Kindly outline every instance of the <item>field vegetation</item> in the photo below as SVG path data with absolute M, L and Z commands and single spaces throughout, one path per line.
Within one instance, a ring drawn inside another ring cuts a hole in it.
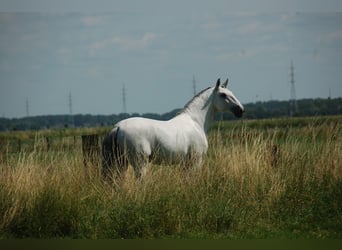
M 209 133 L 209 150 L 200 171 L 185 170 L 180 166 L 152 165 L 143 180 L 136 180 L 130 168 L 122 182 L 103 182 L 100 177 L 100 161 L 84 164 L 81 142 L 79 136 L 83 132 L 75 130 L 27 132 L 8 132 L 0 134 L 2 140 L 0 154 L 0 238 L 85 238 L 96 239 L 119 238 L 226 238 L 230 239 L 273 238 L 342 238 L 342 116 L 313 118 L 289 118 L 249 121 L 247 120 L 215 123 Z M 50 149 L 46 148 L 46 136 L 52 137 Z M 100 131 L 94 129 L 84 133 L 103 133 L 107 128 Z M 20 150 L 16 147 L 18 139 L 23 141 Z

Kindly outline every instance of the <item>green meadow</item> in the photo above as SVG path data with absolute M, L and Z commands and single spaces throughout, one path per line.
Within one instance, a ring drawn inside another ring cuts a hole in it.
M 111 128 L 49 130 L 30 132 L 0 132 L 0 238 L 62 238 L 115 239 L 138 238 L 149 239 L 180 238 L 231 239 L 327 239 L 342 238 L 342 116 L 327 117 L 270 119 L 266 120 L 245 120 L 214 123 L 209 133 L 209 149 L 201 169 L 197 171 L 177 165 L 151 165 L 144 179 L 136 180 L 130 168 L 121 182 L 103 181 L 100 175 L 100 159 L 84 164 L 80 135 L 97 133 L 102 135 Z

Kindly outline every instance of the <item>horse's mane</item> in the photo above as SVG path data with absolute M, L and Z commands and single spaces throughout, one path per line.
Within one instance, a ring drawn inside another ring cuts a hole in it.
M 207 87 L 209 88 L 204 89 L 197 94 L 187 103 L 186 104 L 183 109 L 178 112 L 177 115 L 180 114 L 184 113 L 187 109 L 194 101 L 196 99 L 209 89 L 212 87 Z

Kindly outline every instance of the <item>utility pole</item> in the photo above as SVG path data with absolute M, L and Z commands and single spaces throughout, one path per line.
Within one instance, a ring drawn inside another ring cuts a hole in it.
M 69 110 L 70 120 L 70 127 L 74 127 L 74 119 L 73 114 L 72 101 L 72 97 L 71 92 L 69 92 L 68 101 Z
M 193 81 L 192 79 L 193 87 L 193 95 L 195 96 L 197 92 L 196 87 L 196 82 L 195 75 L 193 75 Z
M 29 102 L 27 97 L 26 100 L 26 116 L 29 117 Z
M 68 104 L 69 106 L 69 114 L 72 115 L 72 96 L 70 91 L 69 93 L 69 100 L 68 98 L 69 102 Z
M 295 115 L 298 111 L 298 107 L 296 99 L 295 81 L 294 76 L 294 68 L 293 63 L 291 60 L 290 73 L 290 82 L 291 86 L 290 99 L 290 116 L 291 116 Z
M 123 84 L 122 93 L 123 110 L 123 113 L 127 113 L 126 97 L 127 93 L 126 92 L 125 84 Z

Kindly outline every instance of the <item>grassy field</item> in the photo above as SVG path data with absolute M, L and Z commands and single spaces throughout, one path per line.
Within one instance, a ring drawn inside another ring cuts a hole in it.
M 342 117 L 323 117 L 319 118 L 304 118 L 226 122 L 214 124 L 209 134 L 209 150 L 201 170 L 197 172 L 184 170 L 181 166 L 151 166 L 143 182 L 135 179 L 130 168 L 121 184 L 102 182 L 99 175 L 99 164 L 84 166 L 80 141 L 72 138 L 75 134 L 79 135 L 83 131 L 48 131 L 25 133 L 14 132 L 0 134 L 0 138 L 8 142 L 1 145 L 0 170 L 0 238 L 187 238 L 226 238 L 230 239 L 271 238 L 342 238 Z M 16 152 L 8 141 L 21 139 L 34 141 Z M 45 136 L 55 136 L 54 145 L 48 152 L 45 147 Z M 96 129 L 85 131 L 92 134 Z M 68 138 L 61 138 L 64 133 Z

